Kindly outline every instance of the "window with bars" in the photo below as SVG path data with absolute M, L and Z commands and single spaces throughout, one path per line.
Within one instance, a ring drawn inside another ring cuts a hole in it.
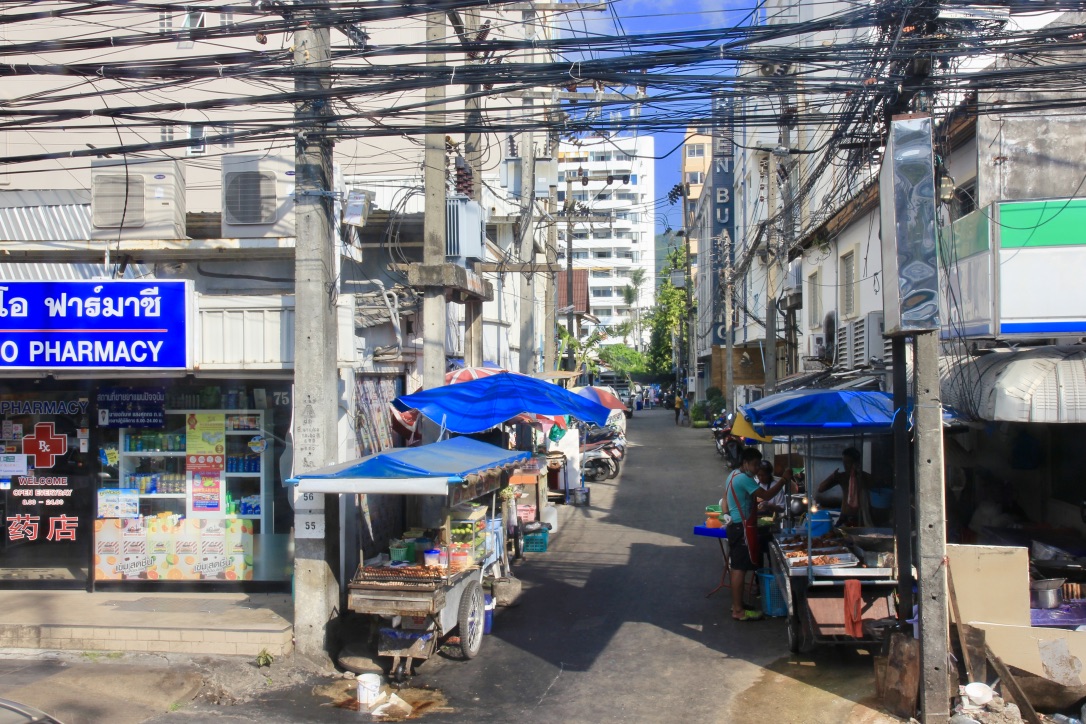
M 854 316 L 856 312 L 856 277 L 855 252 L 851 251 L 839 257 L 841 270 L 840 276 L 841 290 L 841 310 L 842 316 Z
M 819 327 L 822 323 L 821 285 L 819 283 L 819 274 L 817 270 L 807 276 L 807 298 L 804 303 L 808 311 L 808 327 L 813 329 Z

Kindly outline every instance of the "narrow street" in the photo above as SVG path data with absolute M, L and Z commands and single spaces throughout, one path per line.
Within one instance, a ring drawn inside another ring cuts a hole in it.
M 423 716 L 425 721 L 630 722 L 872 722 L 893 721 L 856 702 L 874 700 L 871 657 L 837 650 L 818 651 L 814 658 L 788 656 L 783 618 L 736 624 L 727 614 L 727 588 L 706 598 L 719 579 L 722 564 L 716 542 L 691 535 L 705 505 L 720 499 L 724 469 L 712 446 L 709 431 L 675 427 L 670 410 L 640 412 L 629 423 L 630 449 L 619 478 L 591 484 L 591 506 L 560 508 L 560 529 L 548 552 L 531 554 L 515 569 L 525 588 L 516 606 L 497 610 L 493 633 L 485 639 L 481 656 L 468 662 L 439 656 L 419 666 L 415 686 L 438 690 L 448 701 L 447 707 Z M 298 722 L 356 720 L 358 713 L 339 710 L 311 695 L 309 687 L 297 687 L 216 711 L 238 720 Z M 202 703 L 153 721 L 204 721 L 213 709 Z

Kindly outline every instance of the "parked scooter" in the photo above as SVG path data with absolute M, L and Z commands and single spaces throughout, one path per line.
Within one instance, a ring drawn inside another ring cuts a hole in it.
M 584 470 L 585 478 L 592 481 L 615 478 L 620 471 L 620 462 L 625 453 L 615 441 L 602 441 L 595 443 L 588 443 L 582 449 L 582 465 Z
M 729 468 L 733 469 L 738 468 L 742 452 L 745 448 L 745 444 L 742 438 L 732 434 L 732 424 L 735 416 L 731 413 L 726 416 L 721 415 L 713 424 L 712 429 L 718 454 L 724 459 Z

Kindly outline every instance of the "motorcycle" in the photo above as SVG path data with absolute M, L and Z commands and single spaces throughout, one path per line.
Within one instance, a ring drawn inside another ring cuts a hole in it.
M 717 418 L 712 427 L 717 452 L 722 457 L 729 468 L 734 469 L 739 467 L 741 455 L 745 448 L 745 444 L 742 438 L 732 434 L 732 423 L 735 415 L 729 414 Z
M 617 443 L 613 441 L 586 444 L 582 450 L 582 464 L 586 479 L 596 481 L 615 478 L 620 473 L 620 462 L 624 454 Z

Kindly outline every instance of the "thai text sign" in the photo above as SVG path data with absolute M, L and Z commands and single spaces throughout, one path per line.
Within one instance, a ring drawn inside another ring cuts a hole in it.
M 92 281 L 0 281 L 0 369 L 186 369 L 190 367 L 190 325 L 189 282 L 170 280 L 133 281 L 129 280 L 96 280 Z

